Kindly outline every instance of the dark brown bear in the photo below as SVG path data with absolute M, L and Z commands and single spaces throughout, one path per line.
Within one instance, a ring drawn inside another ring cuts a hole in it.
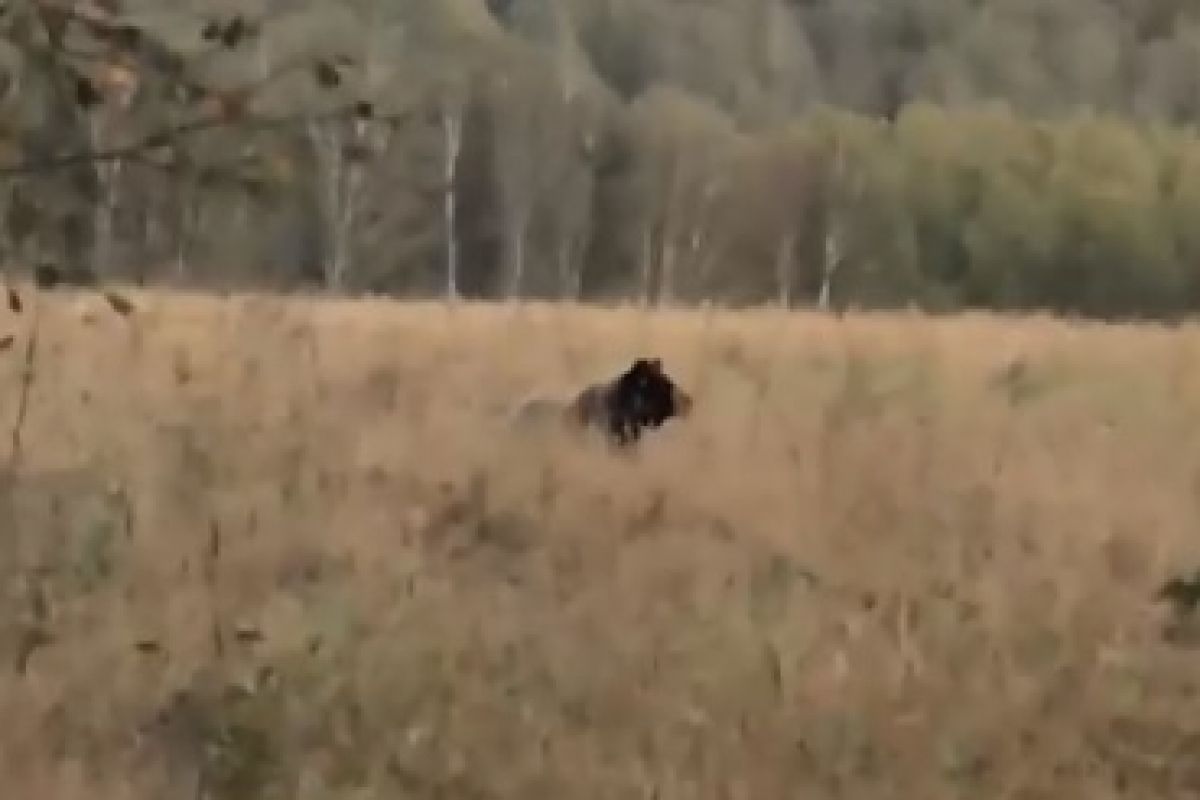
M 693 398 L 675 384 L 663 371 L 661 359 L 640 358 L 628 370 L 613 381 L 588 386 L 578 394 L 567 410 L 568 418 L 582 426 L 596 426 L 609 435 L 619 447 L 629 445 L 639 440 L 646 427 L 657 428 L 670 418 L 687 416 L 692 410 Z

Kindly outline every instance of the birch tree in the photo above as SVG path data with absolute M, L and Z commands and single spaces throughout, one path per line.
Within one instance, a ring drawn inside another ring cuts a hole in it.
M 601 131 L 613 98 L 592 71 L 587 57 L 577 39 L 575 27 L 569 8 L 563 3 L 550 4 L 548 41 L 557 87 L 564 103 L 562 124 L 545 154 L 549 178 L 543 213 L 547 219 L 556 270 L 558 296 L 564 300 L 578 300 L 582 292 L 583 271 L 593 229 L 593 202 L 596 189 L 595 161 L 597 157 Z
M 669 304 L 675 300 L 681 276 L 677 273 L 682 260 L 695 265 L 709 250 L 709 217 L 723 193 L 729 176 L 736 135 L 731 121 L 712 105 L 675 89 L 658 87 L 636 100 L 632 112 L 638 159 L 634 194 L 642 208 L 642 242 L 641 295 L 644 303 Z
M 464 62 L 445 63 L 439 58 L 437 73 L 429 88 L 430 102 L 434 111 L 440 142 L 440 197 L 443 244 L 443 281 L 445 298 L 451 302 L 460 297 L 460 254 L 458 215 L 459 199 L 458 192 L 466 115 L 472 93 L 473 71 Z
M 500 39 L 482 4 L 461 0 L 412 0 L 400 11 L 407 33 L 403 57 L 404 77 L 422 84 L 427 108 L 432 109 L 439 140 L 439 199 L 442 234 L 442 281 L 445 298 L 452 301 L 459 297 L 461 282 L 460 186 L 462 178 L 462 160 L 468 112 Z
M 461 156 L 465 104 L 458 93 L 446 93 L 439 106 L 441 127 L 443 138 L 443 211 L 445 243 L 445 269 L 446 295 L 449 300 L 455 300 L 459 297 L 458 278 L 458 237 L 456 219 L 457 198 L 456 191 L 459 160 Z
M 568 141 L 568 104 L 528 49 L 523 47 L 510 62 L 512 66 L 492 82 L 490 90 L 494 137 L 494 155 L 503 247 L 501 294 L 509 300 L 519 300 L 525 288 L 528 268 L 530 232 L 540 198 L 544 197 L 552 185 L 552 172 L 548 165 L 549 156 Z
M 816 160 L 811 141 L 799 125 L 763 134 L 749 141 L 738 165 L 739 180 L 736 184 L 733 215 L 740 230 L 739 236 L 759 267 L 760 282 L 769 282 L 771 295 L 782 309 L 792 307 L 803 285 L 800 269 L 809 244 L 814 206 Z
M 114 128 L 120 124 L 122 116 L 128 112 L 140 85 L 134 72 L 113 63 L 96 72 L 93 94 L 84 88 L 88 84 L 80 84 L 78 90 L 87 109 L 88 137 L 89 146 L 96 151 L 106 150 L 118 140 L 113 137 Z M 114 158 L 96 164 L 98 189 L 93 208 L 93 223 L 94 239 L 92 255 L 92 269 L 96 275 L 106 275 L 110 268 L 113 251 L 113 226 L 119 198 L 124 159 Z
M 375 122 L 375 102 L 359 99 L 354 116 L 348 119 L 312 114 L 307 123 L 307 135 L 314 153 L 321 213 L 326 233 L 326 250 L 323 267 L 326 287 L 335 291 L 344 290 L 353 270 L 355 234 L 365 181 L 369 177 L 368 165 L 373 156 L 386 148 L 391 132 L 390 126 Z M 333 61 L 322 61 L 315 68 L 314 75 L 318 88 L 337 96 L 343 103 L 350 97 L 367 98 L 377 93 L 383 80 L 394 77 L 393 71 L 387 70 L 385 44 L 391 47 L 404 46 L 400 30 L 390 28 L 372 4 L 361 17 L 364 44 L 357 84 L 348 94 L 343 88 L 346 78 Z

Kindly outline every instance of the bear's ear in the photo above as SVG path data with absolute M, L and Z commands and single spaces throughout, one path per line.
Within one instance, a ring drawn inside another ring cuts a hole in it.
M 663 369 L 663 366 L 661 358 L 656 358 L 647 359 L 648 366 L 656 372 L 662 373 Z
M 629 371 L 631 373 L 637 373 L 652 372 L 656 371 L 653 359 L 638 357 L 633 363 Z

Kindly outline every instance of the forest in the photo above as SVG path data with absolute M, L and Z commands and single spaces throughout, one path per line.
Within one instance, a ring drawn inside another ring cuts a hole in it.
M 319 290 L 420 298 L 547 299 L 803 307 L 1040 310 L 1102 318 L 1177 318 L 1200 306 L 1200 9 L 1183 0 L 396 0 L 206 2 L 131 0 L 9 0 L 0 7 L 0 252 L 10 275 L 49 266 L 73 283 L 117 282 L 213 289 Z

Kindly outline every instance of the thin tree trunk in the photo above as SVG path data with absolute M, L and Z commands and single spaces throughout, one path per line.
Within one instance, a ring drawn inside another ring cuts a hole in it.
M 192 241 L 199 226 L 199 196 L 198 185 L 190 170 L 175 188 L 177 206 L 175 210 L 174 240 L 173 244 L 174 256 L 174 274 L 177 281 L 184 281 L 191 271 L 189 261 Z
M 98 167 L 100 194 L 95 203 L 94 212 L 93 269 L 98 276 L 106 275 L 111 265 L 114 244 L 115 184 L 119 175 L 119 163 L 114 161 L 110 164 L 103 165 Z
M 343 166 L 341 155 L 342 151 L 341 137 L 331 124 L 309 121 L 308 134 L 316 156 L 320 196 L 319 206 L 324 230 L 326 251 L 323 257 L 323 271 L 326 288 L 336 289 L 340 288 L 337 284 L 341 266 L 338 262 L 339 250 L 337 239 L 337 224 L 340 195 L 341 174 Z
M 562 300 L 577 301 L 581 298 L 582 273 L 582 248 L 579 243 L 580 237 L 564 236 L 560 242 L 558 250 L 558 266 L 560 295 Z
M 570 237 L 564 236 L 560 240 L 557 250 L 559 293 L 560 299 L 565 301 L 571 299 L 570 292 L 571 253 L 572 249 Z
M 325 223 L 329 251 L 326 257 L 324 270 L 326 287 L 335 291 L 343 290 L 352 268 L 354 226 L 363 172 L 360 161 L 346 158 L 347 137 L 338 122 L 318 123 L 314 121 L 309 124 L 308 132 L 316 154 L 321 178 L 322 202 L 322 213 Z M 355 123 L 352 142 L 356 151 L 364 147 L 366 122 Z
M 682 180 L 678 174 L 681 167 L 676 163 L 671 181 L 661 232 L 657 294 L 655 304 L 659 306 L 668 305 L 674 302 L 676 288 L 675 284 L 680 234 L 687 234 L 686 219 L 683 212 L 684 202 Z
M 96 166 L 99 194 L 93 206 L 93 231 L 92 264 L 93 272 L 99 277 L 106 276 L 110 266 L 114 241 L 114 220 L 117 196 L 117 185 L 120 177 L 122 164 L 119 159 L 108 162 L 100 162 Z M 104 149 L 102 122 L 97 118 L 90 119 L 89 132 L 93 149 L 99 151 Z
M 843 229 L 841 212 L 847 199 L 858 194 L 858 181 L 848 180 L 845 150 L 842 143 L 839 139 L 834 145 L 833 162 L 833 194 L 827 197 L 822 272 L 822 281 L 818 297 L 818 306 L 822 311 L 830 309 L 832 284 L 844 257 L 841 246 Z
M 831 229 L 826 233 L 825 242 L 822 275 L 822 282 L 818 298 L 818 307 L 823 311 L 829 309 L 832 282 L 840 263 L 841 257 L 836 231 Z
M 186 278 L 189 272 L 188 263 L 188 253 L 187 236 L 183 234 L 182 228 L 180 234 L 176 239 L 175 243 L 174 264 L 174 274 L 177 282 L 182 283 Z
M 662 246 L 661 265 L 656 305 L 661 306 L 669 305 L 674 302 L 675 290 L 676 246 L 671 237 L 664 237 L 664 241 Z
M 523 210 L 514 214 L 509 223 L 507 236 L 509 253 L 508 262 L 508 285 L 506 295 L 511 302 L 521 299 L 524 282 L 525 264 L 525 247 L 528 224 L 528 213 Z
M 776 277 L 779 305 L 785 309 L 792 308 L 794 268 L 794 257 L 797 236 L 794 232 L 788 232 L 781 237 L 777 247 L 776 258 Z
M 525 241 L 524 226 L 523 223 L 517 233 L 514 243 L 515 248 L 514 259 L 514 271 L 511 292 L 513 299 L 521 299 L 524 279 L 525 261 Z
M 576 264 L 572 271 L 572 280 L 570 288 L 570 299 L 575 302 L 580 302 L 582 299 L 583 274 L 584 265 L 581 253 Z
M 697 285 L 703 265 L 704 258 L 708 250 L 708 242 L 703 223 L 697 221 L 687 238 L 686 251 L 687 257 L 682 272 L 685 282 L 682 291 L 685 296 L 692 297 L 697 290 Z M 672 300 L 676 299 L 681 289 L 678 283 L 679 270 L 676 266 L 676 271 L 672 278 Z
M 461 151 L 462 133 L 462 111 L 457 109 L 452 111 L 447 104 L 442 110 L 442 123 L 444 142 L 444 219 L 446 242 L 445 264 L 446 294 L 448 300 L 453 301 L 459 298 L 458 277 L 458 248 L 456 218 L 456 180 L 458 163 Z
M 346 184 L 343 188 L 337 234 L 338 250 L 338 261 L 337 282 L 338 288 L 344 288 L 347 276 L 351 273 L 355 230 L 364 172 L 363 163 L 364 155 L 360 155 L 348 160 L 339 152 L 339 157 L 344 164 Z M 362 153 L 365 149 L 366 144 L 367 122 L 357 120 L 352 130 L 352 141 L 357 152 Z
M 643 231 L 641 253 L 641 305 L 648 308 L 652 300 L 652 260 L 654 256 L 653 235 L 651 226 L 646 226 Z

